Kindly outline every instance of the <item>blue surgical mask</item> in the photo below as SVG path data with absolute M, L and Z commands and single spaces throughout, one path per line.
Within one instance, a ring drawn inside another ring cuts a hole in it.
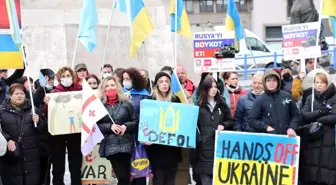
M 48 84 L 45 86 L 47 90 L 50 90 L 54 87 L 49 84 Z

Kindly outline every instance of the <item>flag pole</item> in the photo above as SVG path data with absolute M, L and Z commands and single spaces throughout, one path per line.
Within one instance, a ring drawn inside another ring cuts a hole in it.
M 153 91 L 152 82 L 151 81 L 149 69 L 149 64 L 147 56 L 146 47 L 145 41 L 144 43 L 143 41 L 143 45 L 145 57 L 145 61 L 147 66 L 148 76 L 150 86 L 151 90 L 152 93 Z
M 20 52 L 24 62 L 26 73 L 27 71 L 27 78 L 29 91 L 30 99 L 32 107 L 32 113 L 33 115 L 37 114 L 35 112 L 33 97 L 32 93 L 32 89 L 30 79 L 29 73 L 28 66 L 24 52 L 23 44 L 20 44 L 21 46 L 20 45 L 21 49 L 20 47 L 21 51 Z M 34 121 L 34 126 L 37 127 L 37 123 L 35 122 Z
M 104 49 L 103 58 L 101 66 L 101 68 L 102 69 L 105 63 L 106 53 L 108 44 L 109 36 L 110 31 L 113 18 L 115 4 L 116 2 L 116 0 L 115 0 L 113 4 L 113 6 L 111 10 L 112 11 L 111 13 L 110 20 L 106 36 L 105 45 Z M 103 77 L 103 71 L 101 70 L 101 80 Z
M 71 66 L 73 66 L 70 68 L 74 69 L 75 62 L 77 49 L 78 47 L 78 39 L 79 41 L 78 37 L 78 33 L 76 36 L 76 39 L 74 51 L 73 55 L 72 64 Z M 78 29 L 79 31 L 79 28 Z
M 322 14 L 323 4 L 324 0 L 321 0 L 320 3 L 320 11 L 318 23 L 319 25 L 317 30 L 318 38 L 321 38 L 320 37 L 321 24 L 322 18 Z M 313 111 L 314 100 L 315 98 L 314 86 L 314 82 L 313 80 L 312 87 L 312 98 L 311 107 L 311 111 Z M 314 64 L 314 70 L 316 69 L 317 65 L 317 61 L 318 57 L 315 57 Z M 319 40 L 320 39 L 318 39 L 316 43 L 316 46 L 319 46 Z
M 178 51 L 177 53 L 178 32 L 178 24 L 177 20 L 179 19 L 177 19 L 178 13 L 177 15 L 178 11 L 177 12 L 178 4 L 178 0 L 175 0 L 175 26 L 174 24 L 175 28 L 175 32 L 174 34 L 175 38 L 174 36 L 175 40 L 174 49 L 175 50 L 174 55 L 174 67 L 176 70 L 177 64 L 177 57 L 178 57 L 177 55 Z

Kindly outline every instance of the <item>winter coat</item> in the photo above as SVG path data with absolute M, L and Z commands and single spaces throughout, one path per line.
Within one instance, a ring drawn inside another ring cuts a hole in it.
M 283 84 L 284 82 L 283 90 L 291 94 L 292 93 L 292 89 L 293 79 L 292 76 L 290 80 L 282 80 Z
M 223 125 L 225 130 L 230 130 L 233 126 L 233 120 L 231 116 L 230 110 L 227 106 L 223 98 L 218 102 L 217 102 L 212 112 L 207 103 L 200 105 L 199 113 L 198 117 L 198 121 L 197 123 L 199 131 L 197 131 L 197 142 L 196 149 L 197 161 L 195 169 L 194 169 L 196 173 L 201 174 L 213 175 L 213 171 L 215 144 L 215 136 L 218 125 Z
M 311 112 L 312 95 L 309 96 L 306 101 L 302 110 L 302 116 L 306 122 L 304 124 L 309 124 L 312 122 L 318 122 L 323 124 L 323 134 L 322 138 L 315 140 L 309 140 L 309 136 L 306 136 L 308 141 L 304 148 L 303 155 L 303 166 L 302 170 L 304 171 L 304 178 L 306 182 L 313 182 L 317 184 L 336 185 L 336 162 L 335 137 L 336 115 L 336 92 L 335 85 L 331 84 L 326 91 L 321 94 L 315 91 L 315 96 L 314 103 L 313 112 Z M 327 115 L 322 115 L 319 110 L 327 110 L 326 105 L 327 103 L 332 107 L 331 114 Z
M 189 96 L 192 96 L 193 92 L 195 91 L 196 87 L 193 82 L 189 79 L 187 79 L 186 84 L 186 86 L 184 88 L 188 93 Z
M 39 144 L 38 135 L 46 132 L 46 125 L 45 120 L 42 114 L 35 108 L 36 113 L 38 114 L 40 118 L 36 128 L 34 127 L 34 123 L 32 120 L 32 114 L 30 101 L 26 100 L 20 112 L 15 109 L 10 103 L 8 98 L 0 107 L 0 120 L 1 124 L 2 132 L 7 141 L 12 140 L 17 143 L 20 133 L 22 138 L 20 143 L 21 153 L 19 159 L 13 156 L 12 152 L 7 151 L 4 157 L 1 158 L 1 164 L 4 170 L 2 170 L 1 175 L 2 181 L 4 185 L 37 185 L 40 180 L 40 163 Z
M 111 104 L 105 103 L 104 105 L 110 115 L 116 124 L 121 125 L 125 125 L 127 128 L 123 136 L 116 135 L 111 129 L 112 125 L 112 121 L 108 115 L 103 118 L 98 122 L 98 126 L 104 136 L 104 138 L 101 143 L 99 151 L 101 157 L 107 157 L 119 153 L 131 153 L 133 149 L 134 145 L 134 141 L 133 134 L 136 130 L 138 122 L 138 120 L 133 107 L 131 103 L 126 100 L 119 100 L 113 105 L 109 105 Z
M 236 109 L 237 104 L 240 97 L 248 93 L 247 92 L 247 91 L 240 87 L 239 87 L 235 89 L 230 88 L 226 88 L 228 89 L 230 102 L 231 115 L 234 117 L 234 116 Z
M 172 146 L 161 145 L 155 144 L 153 144 L 149 146 L 146 146 L 147 152 L 151 165 L 153 169 L 161 168 L 167 166 L 174 166 L 181 162 L 182 160 L 182 155 L 181 148 Z M 180 103 L 181 103 L 180 99 L 177 96 L 173 95 L 172 98 L 171 102 Z M 156 98 L 152 96 L 149 96 L 148 99 L 156 100 Z
M 252 109 L 253 103 L 259 96 L 255 95 L 251 92 L 249 92 L 249 93 L 240 97 L 237 104 L 235 113 L 234 118 L 235 122 L 234 129 L 235 131 L 254 132 L 256 132 L 255 129 L 251 128 L 248 123 L 249 117 L 249 111 Z
M 274 70 L 270 70 L 264 73 L 263 81 L 265 92 L 259 97 L 254 101 L 253 108 L 249 113 L 249 125 L 258 132 L 262 132 L 267 133 L 267 127 L 269 126 L 274 129 L 273 134 L 279 134 L 286 135 L 288 128 L 296 129 L 299 123 L 300 119 L 300 115 L 295 102 L 292 99 L 291 95 L 284 91 L 280 90 L 281 85 L 280 82 L 280 77 Z M 269 92 L 266 87 L 266 77 L 271 75 L 276 76 L 278 83 L 278 89 L 274 92 Z

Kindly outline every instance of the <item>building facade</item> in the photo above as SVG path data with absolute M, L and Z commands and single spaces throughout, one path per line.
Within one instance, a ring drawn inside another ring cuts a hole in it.
M 248 29 L 252 31 L 256 34 L 263 40 L 271 47 L 276 50 L 281 50 L 281 43 L 282 39 L 281 26 L 284 25 L 289 24 L 290 18 L 290 11 L 292 7 L 294 0 L 235 0 L 237 8 L 238 8 L 243 26 Z M 185 5 L 189 16 L 189 20 L 192 25 L 202 25 L 206 24 L 214 26 L 224 24 L 224 20 L 226 13 L 228 0 L 185 0 Z M 318 9 L 320 5 L 320 0 L 314 0 L 316 8 Z

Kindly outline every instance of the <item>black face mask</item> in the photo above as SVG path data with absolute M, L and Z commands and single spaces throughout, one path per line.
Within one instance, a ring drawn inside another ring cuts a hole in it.
M 287 81 L 288 81 L 292 78 L 291 77 L 290 73 L 287 73 L 283 74 L 283 79 Z
M 229 87 L 233 89 L 235 89 L 237 87 L 230 84 Z

